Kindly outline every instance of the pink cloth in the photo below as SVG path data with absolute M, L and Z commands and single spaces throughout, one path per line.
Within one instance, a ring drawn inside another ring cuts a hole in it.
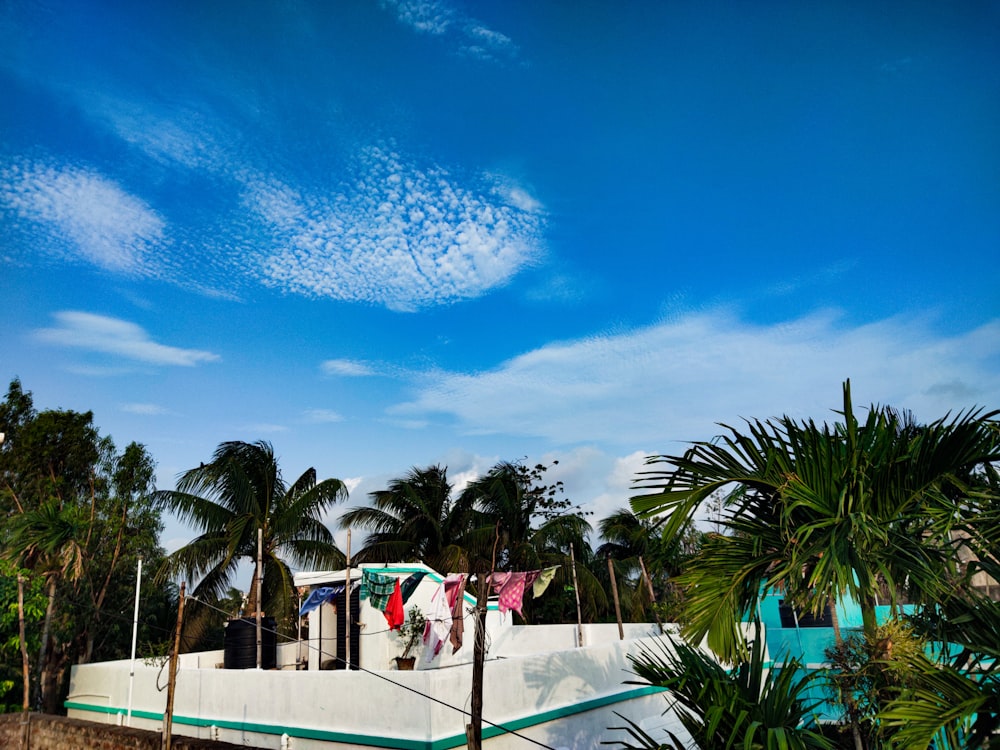
M 455 652 L 461 647 L 464 627 L 462 606 L 466 576 L 462 574 L 453 574 L 446 577 L 432 597 L 430 614 L 425 625 L 423 640 L 426 646 L 426 661 L 430 662 L 439 654 L 446 640 L 450 640 Z
M 489 581 L 492 588 L 499 596 L 499 609 L 502 615 L 511 610 L 515 610 L 523 619 L 522 607 L 525 588 L 540 576 L 541 571 L 531 571 L 527 572 L 507 572 L 495 573 L 490 576 Z

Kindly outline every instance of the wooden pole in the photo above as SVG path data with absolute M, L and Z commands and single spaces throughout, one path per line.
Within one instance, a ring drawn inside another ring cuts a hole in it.
M 344 596 L 345 604 L 343 616 L 345 617 L 345 669 L 351 670 L 351 582 L 350 578 L 351 556 L 351 530 L 347 529 L 347 535 L 345 565 L 345 592 Z
M 24 586 L 25 580 L 23 576 L 17 575 L 18 593 L 19 642 L 22 659 L 23 685 L 23 703 L 22 710 L 28 713 L 30 704 L 30 669 L 26 643 L 25 631 L 24 608 Z
M 500 525 L 498 521 L 495 530 L 495 538 L 488 576 L 484 576 L 482 569 L 485 563 L 480 563 L 480 572 L 477 579 L 477 600 L 475 610 L 475 630 L 470 723 L 466 726 L 467 746 L 470 750 L 482 750 L 482 717 L 485 646 L 485 626 L 490 580 L 495 570 L 497 549 L 500 541 Z
M 577 646 L 581 648 L 584 644 L 583 642 L 582 619 L 582 613 L 580 601 L 578 581 L 577 577 L 574 548 L 571 543 L 570 551 L 573 581 L 577 613 Z
M 470 723 L 466 726 L 467 744 L 468 750 L 482 750 L 482 720 L 483 698 L 483 684 L 485 649 L 485 617 L 487 608 L 489 581 L 487 576 L 480 574 L 477 581 L 477 598 L 475 612 L 474 658 L 472 679 L 473 685 L 471 700 L 471 712 Z
M 646 569 L 642 556 L 640 554 L 639 559 L 640 567 L 644 578 L 645 578 L 653 607 L 653 611 L 658 628 L 661 634 L 664 632 L 662 623 L 658 613 L 655 607 L 656 601 L 655 593 L 653 587 L 650 577 Z
M 615 571 L 610 553 L 607 557 L 607 562 L 611 583 L 620 640 L 624 640 L 624 635 L 620 604 Z
M 257 541 L 256 591 L 256 666 L 259 671 L 262 667 L 262 617 L 261 613 L 262 573 L 262 528 L 258 528 Z
M 186 583 L 182 582 L 180 588 L 179 608 L 173 649 L 171 654 L 168 680 L 166 709 L 164 715 L 164 727 L 162 737 L 162 750 L 171 750 L 172 715 L 181 636 L 185 598 Z

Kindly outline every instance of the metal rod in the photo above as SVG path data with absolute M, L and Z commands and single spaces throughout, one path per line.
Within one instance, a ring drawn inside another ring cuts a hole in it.
M 140 596 L 142 563 L 142 559 L 139 557 L 137 565 L 135 598 L 131 650 L 131 654 L 128 698 L 126 720 L 126 726 L 131 726 L 131 719 L 133 700 L 134 670 L 135 664 L 137 636 Z

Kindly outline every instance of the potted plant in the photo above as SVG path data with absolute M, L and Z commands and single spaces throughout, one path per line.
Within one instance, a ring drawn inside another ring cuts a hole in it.
M 410 655 L 411 650 L 422 638 L 426 623 L 426 618 L 418 606 L 412 606 L 408 612 L 407 617 L 396 633 L 402 644 L 403 648 L 401 655 L 395 658 L 397 669 L 402 670 L 413 670 L 415 662 L 415 657 Z

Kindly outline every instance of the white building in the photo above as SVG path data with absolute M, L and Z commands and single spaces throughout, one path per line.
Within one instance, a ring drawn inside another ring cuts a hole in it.
M 474 597 L 466 593 L 465 642 L 455 654 L 447 643 L 439 656 L 429 661 L 423 645 L 418 646 L 416 671 L 395 671 L 394 658 L 401 651 L 398 637 L 390 633 L 383 613 L 362 602 L 351 639 L 359 670 L 319 669 L 344 647 L 337 635 L 337 611 L 327 603 L 309 614 L 309 640 L 278 645 L 276 670 L 223 669 L 224 651 L 180 655 L 173 714 L 173 733 L 260 747 L 305 750 L 392 748 L 398 750 L 442 750 L 465 747 L 472 681 Z M 622 641 L 616 624 L 583 625 L 580 644 L 577 625 L 515 626 L 511 612 L 502 617 L 492 600 L 487 613 L 487 649 L 483 685 L 483 745 L 491 750 L 531 748 L 598 748 L 603 741 L 627 738 L 624 732 L 609 730 L 625 723 L 616 713 L 630 718 L 656 737 L 667 727 L 681 736 L 685 735 L 658 688 L 625 684 L 633 678 L 628 657 L 659 637 L 656 625 L 627 623 Z M 168 670 L 164 660 L 136 662 L 129 719 L 130 664 L 129 660 L 74 666 L 66 706 L 71 717 L 159 730 L 162 726 Z M 363 566 L 402 579 L 422 570 L 426 574 L 405 606 L 429 612 L 443 576 L 421 564 Z M 345 583 L 344 571 L 297 574 L 295 585 L 313 587 Z M 352 580 L 360 579 L 360 572 L 352 569 Z

